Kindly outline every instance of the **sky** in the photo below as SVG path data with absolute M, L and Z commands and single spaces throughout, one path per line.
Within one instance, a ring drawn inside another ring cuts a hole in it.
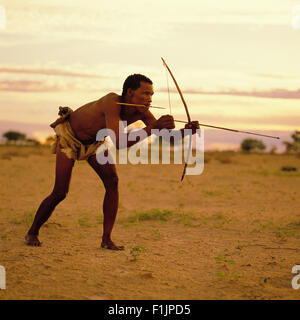
M 54 132 L 48 125 L 56 119 L 59 106 L 69 106 L 75 109 L 90 101 L 96 100 L 110 92 L 120 93 L 125 78 L 132 73 L 142 73 L 152 79 L 154 87 L 153 105 L 165 106 L 167 111 L 153 110 L 155 118 L 170 112 L 177 120 L 186 120 L 185 110 L 171 78 L 167 78 L 167 73 L 161 62 L 161 56 L 166 60 L 180 87 L 189 108 L 192 120 L 197 120 L 202 123 L 261 133 L 279 135 L 282 140 L 261 139 L 269 147 L 275 146 L 283 151 L 282 141 L 289 140 L 292 133 L 300 128 L 300 66 L 299 62 L 300 42 L 300 0 L 225 0 L 138 0 L 123 1 L 81 0 L 0 0 L 0 133 L 10 129 L 26 132 L 30 136 L 42 140 Z M 237 149 L 243 139 L 253 137 L 216 130 L 205 129 L 205 149 Z M 171 111 L 169 107 L 169 95 L 170 91 Z

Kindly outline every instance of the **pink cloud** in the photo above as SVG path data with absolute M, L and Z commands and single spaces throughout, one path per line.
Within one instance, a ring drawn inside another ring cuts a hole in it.
M 255 76 L 260 77 L 266 78 L 279 79 L 294 79 L 299 78 L 299 76 L 291 75 L 272 74 L 268 74 L 258 73 L 259 74 L 254 74 Z
M 99 75 L 92 74 L 88 74 L 76 72 L 71 72 L 66 70 L 56 69 L 41 69 L 29 68 L 25 68 L 9 67 L 11 68 L 4 67 L 0 67 L 0 73 L 7 73 L 28 74 L 36 74 L 45 75 L 62 76 L 73 77 L 94 78 L 101 78 L 101 76 Z
M 278 89 L 262 90 L 243 91 L 243 90 L 230 89 L 222 91 L 206 91 L 199 89 L 200 90 L 189 89 L 183 90 L 183 93 L 187 94 L 191 94 L 214 95 L 224 95 L 243 96 L 256 97 L 261 98 L 284 99 L 300 99 L 300 89 L 296 90 L 280 89 L 279 87 Z M 161 89 L 158 91 L 163 92 L 167 92 L 167 89 Z M 169 92 L 177 92 L 174 88 Z
M 5 81 L 0 81 L 0 91 L 7 91 L 28 92 L 47 92 L 60 91 L 62 90 L 59 86 L 51 84 L 41 81 L 19 80 L 3 80 Z

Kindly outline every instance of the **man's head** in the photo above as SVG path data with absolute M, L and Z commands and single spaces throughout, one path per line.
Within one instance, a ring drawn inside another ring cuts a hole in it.
M 152 101 L 152 95 L 154 94 L 153 89 L 153 84 L 151 80 L 145 76 L 140 74 L 134 74 L 127 77 L 123 85 L 122 98 L 128 102 L 130 103 L 141 104 L 145 105 L 150 106 L 150 105 Z

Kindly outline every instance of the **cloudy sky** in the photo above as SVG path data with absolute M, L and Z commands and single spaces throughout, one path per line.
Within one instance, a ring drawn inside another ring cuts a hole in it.
M 142 73 L 153 79 L 155 92 L 152 104 L 169 108 L 166 72 L 159 57 L 164 57 L 176 78 L 188 105 L 192 118 L 202 123 L 269 134 L 280 135 L 285 141 L 300 125 L 300 0 L 194 0 L 131 0 L 127 2 L 118 0 L 112 2 L 96 0 L 0 0 L 0 130 L 17 129 L 42 140 L 52 132 L 48 125 L 56 118 L 59 105 L 70 106 L 75 109 L 112 91 L 120 94 L 124 79 L 131 73 Z M 247 136 L 205 129 L 206 148 L 235 148 Z M 185 112 L 171 79 L 169 77 L 171 111 L 174 118 L 186 120 Z M 275 145 L 276 141 L 265 139 L 267 145 Z M 155 110 L 154 114 L 157 118 L 164 113 Z M 279 149 L 282 142 L 276 142 Z

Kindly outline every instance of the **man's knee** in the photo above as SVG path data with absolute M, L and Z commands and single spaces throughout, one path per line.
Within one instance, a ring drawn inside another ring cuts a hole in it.
M 63 192 L 53 191 L 51 195 L 51 196 L 55 202 L 60 202 L 66 198 L 67 194 L 67 192 Z
M 115 175 L 112 175 L 104 179 L 104 181 L 103 181 L 106 188 L 118 188 L 119 179 L 117 175 L 113 174 Z

